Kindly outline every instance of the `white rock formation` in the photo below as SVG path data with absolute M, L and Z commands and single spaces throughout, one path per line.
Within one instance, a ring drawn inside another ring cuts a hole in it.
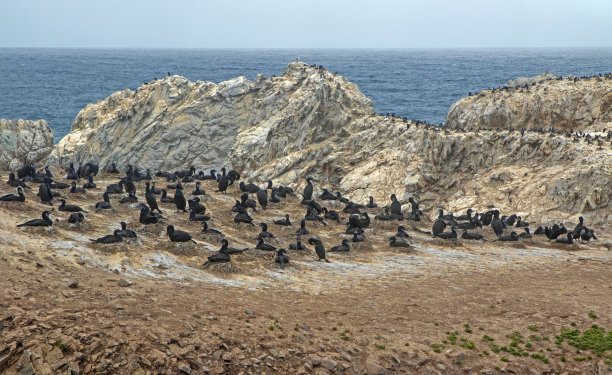
M 314 185 L 341 191 L 356 201 L 364 202 L 371 194 L 380 205 L 387 204 L 389 195 L 393 192 L 405 201 L 412 195 L 418 197 L 425 211 L 443 207 L 459 212 L 471 207 L 484 210 L 493 205 L 507 212 L 520 212 L 526 219 L 573 218 L 578 213 L 601 220 L 612 220 L 612 151 L 609 141 L 575 142 L 570 138 L 532 132 L 484 131 L 455 132 L 412 125 L 408 130 L 401 120 L 376 116 L 370 100 L 345 78 L 294 61 L 280 77 L 266 78 L 260 75 L 254 83 L 242 77 L 218 84 L 190 81 L 177 76 L 150 83 L 134 91 L 127 90 L 113 94 L 104 101 L 87 106 L 78 116 L 69 134 L 61 140 L 52 157 L 61 163 L 95 161 L 103 168 L 113 161 L 121 168 L 130 163 L 144 168 L 172 170 L 193 166 L 199 169 L 219 168 L 223 165 L 237 169 L 249 181 L 263 185 L 268 178 L 301 190 L 306 176 L 313 176 L 319 181 Z
M 516 82 L 512 81 L 508 84 L 519 85 L 505 89 L 485 90 L 478 94 L 463 98 L 452 105 L 446 120 L 446 127 L 469 129 L 483 128 L 546 129 L 552 128 L 563 131 L 601 131 L 611 128 L 606 124 L 612 121 L 612 74 L 607 76 L 584 79 L 549 79 L 539 76 L 534 79 L 520 79 Z
M 14 170 L 20 167 L 26 163 L 33 163 L 39 167 L 44 166 L 54 146 L 53 140 L 53 133 L 49 126 L 45 120 L 37 120 L 37 121 L 17 119 L 0 119 L 0 169 L 5 170 L 7 169 Z

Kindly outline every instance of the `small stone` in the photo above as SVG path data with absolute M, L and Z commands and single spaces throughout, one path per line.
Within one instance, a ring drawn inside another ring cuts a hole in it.
M 325 358 L 321 360 L 321 366 L 325 368 L 330 371 L 334 371 L 337 366 L 337 362 L 334 360 L 330 358 Z
M 185 363 L 179 363 L 178 368 L 180 372 L 187 374 L 191 374 L 191 369 L 189 365 Z
M 480 371 L 480 375 L 495 375 L 495 371 L 492 369 L 488 369 L 486 368 Z
M 437 363 L 435 367 L 441 371 L 445 371 L 446 370 L 446 366 L 445 365 L 441 363 Z
M 211 374 L 223 374 L 225 373 L 225 369 L 224 368 L 220 366 L 215 366 L 217 367 L 212 367 L 209 372 Z
M 392 356 L 392 360 L 398 365 L 402 364 L 401 363 L 400 359 L 397 356 L 393 355 Z
M 385 373 L 385 369 L 376 363 L 372 362 L 367 362 L 366 365 L 366 373 L 369 375 L 382 375 Z
M 78 287 L 78 280 L 74 279 L 71 279 L 68 284 L 69 289 L 70 288 L 74 288 L 73 289 Z
M 124 279 L 120 279 L 118 282 L 118 285 L 121 287 L 128 287 L 134 284 L 133 283 L 133 282 Z
M 248 309 L 246 311 L 245 309 L 245 314 L 249 315 L 253 315 L 256 313 L 252 310 Z

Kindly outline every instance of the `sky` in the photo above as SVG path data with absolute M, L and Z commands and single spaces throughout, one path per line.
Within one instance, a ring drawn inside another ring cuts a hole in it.
M 612 47 L 612 0 L 329 0 L 179 0 L 171 1 L 149 0 L 0 0 L 0 47 L 76 47 L 99 48 L 466 48 L 517 47 Z

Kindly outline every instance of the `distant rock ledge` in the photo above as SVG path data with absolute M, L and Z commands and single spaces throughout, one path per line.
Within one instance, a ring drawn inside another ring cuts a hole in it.
M 54 145 L 53 133 L 48 124 L 45 120 L 39 120 L 35 121 L 31 120 L 13 119 L 0 119 L 0 169 L 5 170 L 13 170 L 27 163 L 33 163 L 37 165 L 45 165 L 49 155 L 53 149 Z
M 587 78 L 568 77 L 562 78 L 548 73 L 530 78 L 519 78 L 508 83 L 505 87 L 481 92 L 461 99 L 451 106 L 446 121 L 446 127 L 453 128 L 471 129 L 486 128 L 543 129 L 548 130 L 594 132 L 612 129 L 612 74 Z

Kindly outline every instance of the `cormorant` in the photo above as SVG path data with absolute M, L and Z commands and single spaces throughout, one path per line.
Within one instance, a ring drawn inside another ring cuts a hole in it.
M 119 235 L 123 238 L 137 238 L 137 236 L 135 232 L 131 230 L 127 229 L 127 225 L 126 223 L 122 221 L 120 224 L 121 225 L 121 229 L 119 233 Z
M 303 195 L 303 200 L 312 200 L 313 188 L 312 182 L 310 181 L 314 180 L 310 177 L 309 177 L 306 179 L 307 183 L 305 187 L 304 186 Z
M 76 224 L 77 223 L 81 223 L 84 219 L 85 218 L 84 215 L 80 212 L 74 212 L 76 213 L 71 213 L 67 221 L 69 222 L 67 223 L 72 223 Z
M 17 195 L 13 194 L 8 194 L 1 197 L 0 196 L 0 201 L 11 202 L 24 202 L 25 200 L 25 196 L 23 193 L 22 187 L 18 186 L 17 189 Z
M 261 231 L 258 235 L 259 238 L 272 238 L 274 237 L 273 234 L 267 231 L 268 227 L 266 223 L 260 223 L 259 226 L 261 227 Z
M 288 213 L 287 215 L 286 213 L 285 218 L 286 219 L 278 219 L 274 220 L 274 224 L 285 226 L 290 226 L 291 224 Z
M 108 244 L 112 243 L 121 242 L 123 240 L 120 234 L 121 230 L 115 230 L 113 234 L 114 235 L 107 235 L 97 239 L 90 239 L 93 243 L 97 243 Z
M 437 237 L 444 239 L 456 239 L 457 237 L 456 229 L 454 226 L 451 228 L 451 232 L 443 232 L 438 234 Z
M 337 198 L 336 196 L 330 193 L 327 189 L 323 188 L 322 190 L 323 192 L 319 195 L 319 199 L 324 200 L 336 200 Z
M 343 239 L 341 245 L 335 246 L 329 249 L 328 252 L 346 252 L 350 251 L 349 239 Z
M 274 262 L 280 264 L 281 268 L 284 268 L 285 264 L 288 264 L 289 262 L 289 257 L 285 249 L 280 249 L 279 251 L 278 249 L 277 255 Z
M 374 200 L 372 196 L 371 195 L 369 198 L 369 203 L 366 204 L 366 207 L 369 208 L 375 208 L 379 206 L 374 202 Z
M 461 236 L 462 239 L 473 240 L 481 240 L 485 237 L 483 235 L 476 233 L 469 233 L 465 228 Z
M 122 198 L 119 202 L 120 203 L 135 203 L 139 200 L 138 199 L 135 194 L 135 192 L 130 192 L 128 195 L 128 196 Z
M 329 263 L 330 261 L 326 258 L 326 254 L 325 249 L 323 244 L 319 239 L 313 238 L 309 238 L 308 243 L 315 246 L 315 251 L 318 257 L 318 261 L 324 260 Z
M 192 195 L 205 195 L 205 191 L 201 189 L 200 188 L 200 182 L 196 182 L 196 187 L 194 191 L 193 190 Z
M 174 203 L 174 197 L 170 196 L 167 196 L 167 191 L 164 189 L 162 189 L 161 192 L 161 196 L 160 201 L 164 203 Z
M 260 250 L 269 251 L 275 251 L 276 249 L 274 246 L 267 244 L 264 243 L 264 239 L 260 237 L 259 237 L 255 240 L 257 240 L 257 244 L 255 248 Z
M 222 235 L 222 234 L 219 230 L 211 228 L 209 228 L 207 222 L 205 221 L 201 224 L 203 224 L 203 228 L 201 232 L 207 234 L 213 234 Z
M 95 189 L 96 187 L 96 185 L 93 180 L 93 175 L 89 175 L 88 178 L 88 182 L 86 182 L 83 186 L 84 189 Z
M 17 227 L 28 226 L 52 226 L 53 222 L 52 221 L 49 217 L 50 213 L 49 211 L 43 211 L 42 214 L 42 219 L 33 219 L 21 224 L 18 224 Z
M 186 212 L 186 201 L 184 196 L 182 192 L 182 186 L 179 181 L 174 197 L 174 202 L 177 208 L 177 211 L 181 211 Z
M 168 225 L 167 228 L 167 232 L 169 237 L 172 242 L 185 242 L 192 241 L 190 242 L 196 243 L 192 238 L 190 234 L 184 231 L 180 230 L 175 230 L 174 226 L 172 225 Z
M 109 209 L 111 208 L 111 204 L 109 200 L 109 193 L 107 192 L 106 191 L 103 195 L 103 201 L 96 203 L 95 207 L 97 211 L 98 210 L 105 209 Z
M 74 212 L 87 212 L 80 207 L 76 205 L 68 204 L 65 203 L 67 202 L 63 199 L 60 199 L 61 204 L 60 205 L 58 208 L 59 211 Z
M 309 233 L 309 232 L 306 228 L 305 223 L 306 223 L 305 219 L 302 219 L 300 223 L 300 227 L 296 232 L 296 234 L 301 235 L 308 235 Z

